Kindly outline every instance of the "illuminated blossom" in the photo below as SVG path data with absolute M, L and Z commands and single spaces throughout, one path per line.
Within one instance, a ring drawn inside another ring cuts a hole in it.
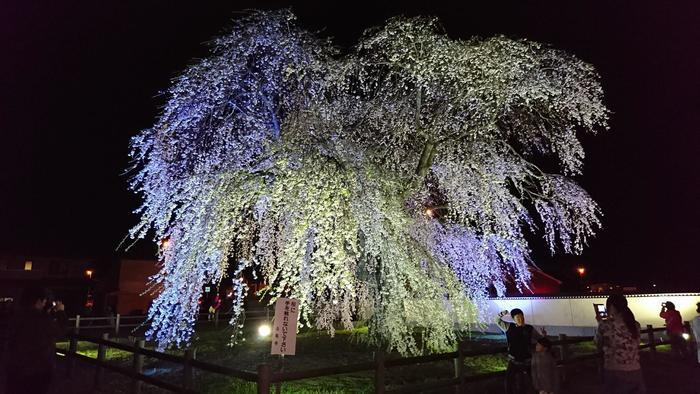
M 367 31 L 353 51 L 339 53 L 332 44 L 298 28 L 290 11 L 255 12 L 239 20 L 230 32 L 214 41 L 211 55 L 186 69 L 166 93 L 168 101 L 155 125 L 132 139 L 132 155 L 138 168 L 131 187 L 144 197 L 140 224 L 132 230 L 132 237 L 142 238 L 152 229 L 157 239 L 169 238 L 170 246 L 162 251 L 163 268 L 152 280 L 157 296 L 149 312 L 150 334 L 162 347 L 190 341 L 202 286 L 228 274 L 234 276 L 234 326 L 242 322 L 245 287 L 240 273 L 249 266 L 264 276 L 270 301 L 282 296 L 299 299 L 302 323 L 332 332 L 337 324 L 349 329 L 357 319 L 369 322 L 369 342 L 408 353 L 451 348 L 461 330 L 478 321 L 490 288 L 502 295 L 507 277 L 514 277 L 518 286 L 527 286 L 530 248 L 525 236 L 540 229 L 551 250 L 578 253 L 600 226 L 598 207 L 585 191 L 565 176 L 580 175 L 584 153 L 576 134 L 606 127 L 607 112 L 594 68 L 565 53 L 534 42 L 504 38 L 454 40 L 445 35 L 434 18 L 393 18 L 381 28 Z M 558 166 L 561 175 L 540 170 Z

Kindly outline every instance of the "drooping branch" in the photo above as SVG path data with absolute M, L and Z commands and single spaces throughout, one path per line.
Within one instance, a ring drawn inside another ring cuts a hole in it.
M 489 287 L 503 293 L 508 275 L 523 287 L 528 281 L 529 244 L 523 229 L 535 229 L 532 205 L 544 226 L 544 242 L 577 253 L 600 226 L 598 205 L 576 184 L 564 176 L 544 173 L 506 142 L 515 141 L 524 153 L 556 155 L 566 175 L 578 171 L 584 153 L 575 133 L 606 126 L 607 113 L 594 69 L 574 57 L 535 43 L 504 38 L 451 40 L 432 18 L 394 18 L 364 35 L 356 50 L 341 54 L 329 43 L 298 27 L 290 11 L 252 12 L 216 41 L 212 54 L 186 69 L 167 92 L 167 104 L 155 125 L 132 139 L 132 155 L 140 166 L 131 186 L 144 197 L 140 221 L 131 234 L 143 238 L 152 228 L 156 240 L 169 235 L 172 245 L 163 254 L 163 269 L 154 278 L 154 286 L 162 290 L 149 311 L 150 335 L 162 346 L 187 343 L 191 339 L 202 285 L 253 267 L 270 286 L 266 293 L 272 300 L 285 294 L 299 299 L 302 324 L 333 332 L 338 322 L 349 328 L 356 317 L 369 321 L 371 343 L 387 345 L 403 353 L 449 349 L 456 340 L 455 323 L 465 327 L 479 319 Z M 233 311 L 242 314 L 245 288 L 237 287 Z M 426 205 L 441 210 L 440 215 L 424 215 Z

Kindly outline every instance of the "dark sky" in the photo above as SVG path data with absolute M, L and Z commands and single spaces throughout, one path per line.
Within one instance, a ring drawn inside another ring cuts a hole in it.
M 262 2 L 104 1 L 31 1 L 3 2 L 0 18 L 0 252 L 62 256 L 108 256 L 137 219 L 131 212 L 140 201 L 128 191 L 123 171 L 127 166 L 128 139 L 154 121 L 163 99 L 156 95 L 194 58 L 205 56 L 208 50 L 201 44 L 227 27 L 238 11 L 253 8 L 276 8 L 292 5 L 303 26 L 335 37 L 340 45 L 351 45 L 364 29 L 396 14 L 430 14 L 439 16 L 450 35 L 457 37 L 503 35 L 549 43 L 595 65 L 602 76 L 607 105 L 613 111 L 610 131 L 584 140 L 587 153 L 585 175 L 578 179 L 603 208 L 605 229 L 582 257 L 538 258 L 544 268 L 563 278 L 572 273 L 573 264 L 587 265 L 592 277 L 634 283 L 657 281 L 697 287 L 697 248 L 700 237 L 700 136 L 697 132 L 700 80 L 700 5 L 689 2 L 639 1 L 616 5 L 586 1 L 576 6 L 560 1 L 460 1 L 453 6 L 430 5 L 444 2 L 423 1 L 420 7 L 401 2 L 395 4 L 361 3 Z M 141 252 L 149 253 L 152 247 L 143 244 Z

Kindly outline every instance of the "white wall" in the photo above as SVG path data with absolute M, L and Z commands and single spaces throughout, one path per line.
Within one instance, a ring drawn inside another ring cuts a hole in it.
M 571 297 L 518 297 L 496 298 L 490 299 L 488 303 L 488 321 L 483 322 L 488 324 L 487 332 L 497 332 L 496 326 L 492 324 L 499 311 L 520 308 L 525 314 L 527 323 L 540 328 L 545 327 L 550 335 L 562 333 L 570 335 L 592 335 L 593 331 L 597 324 L 593 307 L 594 303 L 605 304 L 606 296 L 575 296 Z M 674 303 L 684 321 L 690 320 L 697 315 L 696 310 L 696 303 L 700 301 L 700 293 L 682 293 L 678 294 L 644 294 L 626 295 L 629 306 L 635 315 L 637 321 L 644 327 L 648 324 L 661 328 L 665 323 L 659 316 L 662 302 L 670 301 Z

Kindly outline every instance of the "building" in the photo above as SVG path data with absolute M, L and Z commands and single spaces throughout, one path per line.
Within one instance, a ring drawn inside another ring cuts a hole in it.
M 149 278 L 158 272 L 159 268 L 159 263 L 155 260 L 143 260 L 123 259 L 119 261 L 118 277 L 116 288 L 107 295 L 107 301 L 117 313 L 127 315 L 138 315 L 145 314 L 155 295 L 147 292 Z
M 529 268 L 531 275 L 531 280 L 528 288 L 524 288 L 519 291 L 515 285 L 513 279 L 509 280 L 507 284 L 506 295 L 510 296 L 529 295 L 548 295 L 559 294 L 561 290 L 562 281 L 546 273 L 537 267 L 531 265 Z
M 626 294 L 639 292 L 639 287 L 632 285 L 621 285 L 608 282 L 601 282 L 599 283 L 592 283 L 586 287 L 587 291 L 591 293 L 601 293 L 620 292 Z
M 31 286 L 42 287 L 50 291 L 54 299 L 64 301 L 68 315 L 104 315 L 109 313 L 136 314 L 144 314 L 153 298 L 151 294 L 144 294 L 150 277 L 156 273 L 159 269 L 157 260 L 143 260 L 119 258 L 115 257 L 102 259 L 50 257 L 27 255 L 0 255 L 0 299 L 19 300 L 24 289 Z
M 0 299 L 4 298 L 18 300 L 21 296 L 24 289 L 31 286 L 43 287 L 50 290 L 54 299 L 63 301 L 68 312 L 72 314 L 89 314 L 104 307 L 104 300 L 102 296 L 110 284 L 109 266 L 108 262 L 87 258 L 65 258 L 28 255 L 0 255 Z

